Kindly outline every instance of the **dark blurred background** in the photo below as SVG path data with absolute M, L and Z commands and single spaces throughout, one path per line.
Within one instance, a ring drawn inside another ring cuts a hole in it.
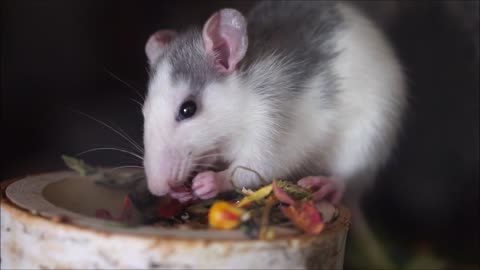
M 139 105 L 130 99 L 142 100 L 137 92 L 144 96 L 148 76 L 144 45 L 150 34 L 159 29 L 171 28 L 179 30 L 192 24 L 202 24 L 216 9 L 229 6 L 246 12 L 254 1 L 125 1 L 4 0 L 2 4 L 1 80 L 2 94 L 2 180 L 34 173 L 66 169 L 60 158 L 61 154 L 75 155 L 83 151 L 99 147 L 118 147 L 133 150 L 120 136 L 78 112 L 86 113 L 117 128 L 121 128 L 138 142 L 142 141 L 142 117 Z M 406 243 L 407 248 L 397 248 L 392 253 L 399 257 L 413 245 L 428 246 L 452 265 L 464 267 L 478 267 L 478 187 L 479 135 L 478 114 L 479 110 L 478 49 L 478 1 L 438 1 L 394 2 L 378 1 L 360 3 L 364 8 L 379 20 L 398 52 L 409 78 L 410 107 L 406 116 L 401 139 L 392 160 L 382 173 L 375 188 L 366 200 L 365 205 L 371 219 L 390 240 Z M 116 166 L 139 165 L 139 161 L 119 152 L 97 151 L 80 156 L 91 164 Z

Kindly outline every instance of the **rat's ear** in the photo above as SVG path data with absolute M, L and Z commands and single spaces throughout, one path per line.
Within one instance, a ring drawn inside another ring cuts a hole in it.
M 204 44 L 207 54 L 215 58 L 215 63 L 218 70 L 223 73 L 228 74 L 232 73 L 237 67 L 238 62 L 240 62 L 245 55 L 248 46 L 247 27 L 246 20 L 240 12 L 234 9 L 222 9 L 211 16 L 205 24 L 203 30 L 203 38 Z
M 151 35 L 147 42 L 145 47 L 145 51 L 149 61 L 150 66 L 151 65 L 156 62 L 162 51 L 175 37 L 176 36 L 176 32 L 175 31 L 167 30 L 160 30 Z

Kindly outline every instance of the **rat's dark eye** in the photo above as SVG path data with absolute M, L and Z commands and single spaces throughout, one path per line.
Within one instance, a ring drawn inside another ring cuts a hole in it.
M 180 121 L 191 117 L 195 114 L 197 107 L 195 102 L 191 100 L 187 101 L 186 101 L 181 105 L 177 119 Z

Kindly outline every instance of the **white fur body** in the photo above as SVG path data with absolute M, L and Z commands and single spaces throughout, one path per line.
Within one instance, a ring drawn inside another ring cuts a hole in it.
M 354 184 L 356 190 L 362 192 L 374 178 L 377 171 L 388 158 L 394 143 L 405 101 L 405 90 L 404 79 L 399 63 L 384 36 L 370 21 L 348 5 L 339 5 L 340 12 L 345 18 L 345 27 L 336 33 L 332 41 L 340 53 L 333 61 L 332 69 L 338 80 L 337 102 L 332 109 L 322 109 L 318 102 L 326 84 L 322 75 L 315 76 L 306 83 L 307 89 L 299 98 L 288 100 L 279 108 L 267 95 L 258 95 L 255 90 L 257 83 L 263 81 L 262 74 L 266 74 L 282 85 L 282 70 L 287 64 L 280 54 L 275 54 L 268 60 L 253 62 L 251 70 L 259 70 L 248 77 L 235 72 L 222 81 L 215 81 L 205 87 L 201 96 L 201 107 L 194 119 L 180 123 L 175 122 L 174 117 L 179 105 L 188 95 L 187 84 L 174 83 L 168 75 L 169 63 L 164 61 L 158 68 L 150 83 L 148 97 L 144 107 L 145 123 L 145 166 L 148 176 L 167 175 L 162 179 L 148 182 L 163 185 L 185 181 L 197 163 L 211 163 L 211 158 L 222 158 L 230 164 L 225 172 L 227 176 L 238 166 L 250 167 L 268 180 L 281 178 L 295 180 L 310 175 L 328 175 L 337 181 L 340 186 Z M 235 175 L 235 186 L 253 188 L 262 184 L 256 175 L 245 171 L 239 171 Z M 271 113 L 288 111 L 289 127 L 283 126 Z M 219 155 L 202 158 L 202 154 L 212 151 Z
M 325 87 L 321 77 L 315 78 L 308 83 L 310 91 L 306 92 L 300 100 L 294 100 L 285 108 L 272 108 L 269 101 L 259 99 L 250 88 L 255 88 L 255 78 L 246 84 L 238 78 L 232 80 L 231 85 L 223 88 L 230 89 L 231 95 L 228 99 L 237 101 L 236 106 L 225 118 L 240 121 L 229 125 L 235 126 L 231 148 L 225 154 L 233 162 L 232 169 L 239 165 L 254 169 L 267 179 L 284 178 L 294 175 L 325 174 L 332 176 L 340 181 L 372 181 L 377 170 L 387 159 L 394 144 L 405 100 L 405 90 L 404 79 L 400 65 L 382 33 L 369 21 L 350 6 L 345 5 L 340 8 L 348 20 L 344 30 L 337 33 L 336 46 L 341 52 L 334 62 L 334 70 L 339 78 L 339 102 L 334 110 L 321 110 L 318 105 L 319 88 Z M 291 111 L 295 125 L 287 131 L 276 125 L 275 119 L 271 119 L 270 112 L 278 109 Z M 235 178 L 236 185 L 249 187 L 261 184 L 255 175 L 246 172 Z M 258 70 L 270 69 L 279 73 L 283 65 L 281 61 L 273 62 L 276 58 L 272 58 L 272 63 L 258 63 Z M 213 94 L 212 99 L 221 104 L 228 102 Z M 305 168 L 301 166 L 306 163 L 314 168 Z M 280 138 L 280 141 L 272 141 L 272 138 Z

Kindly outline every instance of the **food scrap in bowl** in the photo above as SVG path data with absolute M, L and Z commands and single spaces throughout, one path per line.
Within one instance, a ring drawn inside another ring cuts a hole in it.
M 113 188 L 128 190 L 128 194 L 124 199 L 121 213 L 117 216 L 112 215 L 109 211 L 100 207 L 96 210 L 95 217 L 120 225 L 139 226 L 148 225 L 184 229 L 242 230 L 247 237 L 266 240 L 274 239 L 278 228 L 287 228 L 314 235 L 320 234 L 328 223 L 332 222 L 338 214 L 335 206 L 325 201 L 315 202 L 312 198 L 312 191 L 299 186 L 291 182 L 280 180 L 274 180 L 269 184 L 265 184 L 256 190 L 245 189 L 224 193 L 213 199 L 192 201 L 183 204 L 167 196 L 158 197 L 151 194 L 146 187 L 146 180 L 143 171 L 136 171 L 128 173 L 117 170 L 106 169 L 89 165 L 81 160 L 66 156 L 62 156 L 67 166 L 83 176 L 90 176 L 97 184 Z M 141 214 L 140 222 L 133 223 L 132 218 L 134 210 Z

